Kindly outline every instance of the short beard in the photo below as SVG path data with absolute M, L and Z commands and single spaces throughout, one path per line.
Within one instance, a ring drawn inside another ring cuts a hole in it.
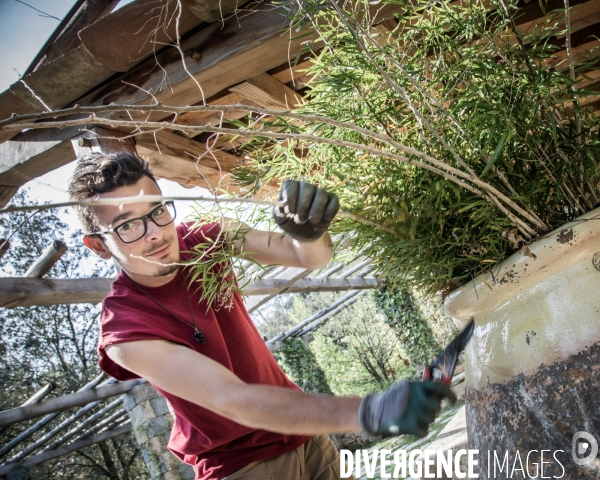
M 179 267 L 179 265 L 175 264 L 168 264 L 170 265 L 165 265 L 158 268 L 158 270 L 153 274 L 149 276 L 156 277 L 160 277 L 167 276 L 175 272 L 176 272 Z

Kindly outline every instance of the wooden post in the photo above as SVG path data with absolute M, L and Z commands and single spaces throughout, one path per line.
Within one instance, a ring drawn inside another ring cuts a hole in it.
M 24 275 L 24 277 L 37 278 L 43 277 L 54 265 L 68 249 L 67 245 L 63 242 L 59 240 L 55 240 L 42 254 L 30 267 Z
M 8 250 L 10 247 L 10 242 L 7 240 L 3 238 L 0 238 L 0 260 Z
M 99 127 L 95 127 L 81 135 L 73 138 L 71 141 L 77 158 L 81 158 L 92 153 L 106 153 L 126 151 L 126 152 L 135 153 L 135 146 L 132 138 L 123 139 L 129 134 L 123 132 Z

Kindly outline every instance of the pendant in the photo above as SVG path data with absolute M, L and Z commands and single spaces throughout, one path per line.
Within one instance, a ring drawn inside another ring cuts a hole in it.
M 195 340 L 203 345 L 205 344 L 205 337 L 203 333 L 198 329 L 196 329 L 195 332 Z

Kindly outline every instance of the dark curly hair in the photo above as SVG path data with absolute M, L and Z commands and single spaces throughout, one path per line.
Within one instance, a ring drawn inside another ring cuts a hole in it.
M 149 167 L 148 162 L 129 152 L 118 152 L 118 153 L 86 155 L 79 160 L 69 186 L 70 201 L 78 201 L 94 197 L 99 194 L 110 192 L 119 187 L 133 185 L 145 176 L 157 182 Z M 74 206 L 86 234 L 90 234 L 99 229 L 96 216 L 92 208 L 84 206 Z

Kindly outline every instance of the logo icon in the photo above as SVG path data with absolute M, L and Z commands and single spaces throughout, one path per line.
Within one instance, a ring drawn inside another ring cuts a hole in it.
M 580 466 L 584 466 L 593 462 L 598 453 L 598 444 L 595 438 L 590 434 L 583 431 L 579 431 L 574 434 L 572 441 L 572 456 L 574 463 Z

